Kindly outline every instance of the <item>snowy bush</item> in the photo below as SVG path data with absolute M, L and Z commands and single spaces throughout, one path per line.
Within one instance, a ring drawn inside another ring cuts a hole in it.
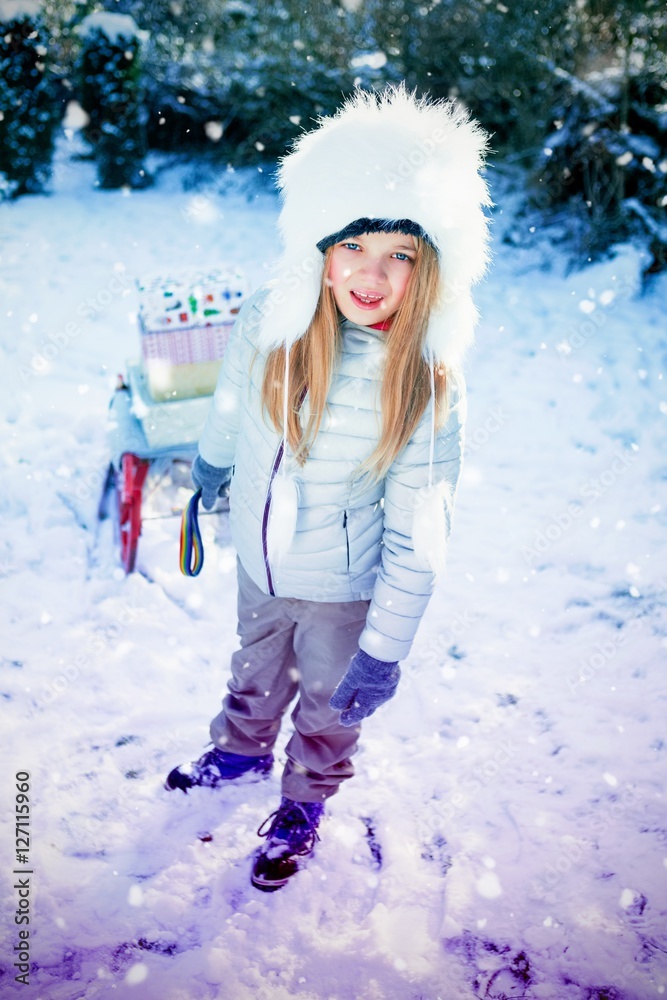
M 50 178 L 55 134 L 61 115 L 61 109 L 47 66 L 47 34 L 35 3 L 28 4 L 23 0 L 0 4 L 0 199 L 43 191 Z
M 627 198 L 637 198 L 651 210 L 657 211 L 664 193 L 667 168 L 667 118 L 664 122 L 645 105 L 647 81 L 631 80 L 626 121 L 622 117 L 619 81 L 606 81 L 605 89 L 581 88 L 578 93 L 568 94 L 569 107 L 561 107 L 562 118 L 558 120 L 558 128 L 546 140 L 540 162 L 539 178 L 543 189 L 542 198 L 547 205 L 561 204 L 572 199 L 583 200 L 588 210 L 592 227 L 604 242 L 610 230 L 616 231 L 627 222 L 624 204 Z
M 665 266 L 666 237 L 661 235 L 660 216 L 664 216 L 667 169 L 667 114 L 658 111 L 661 87 L 657 80 L 644 74 L 631 77 L 626 90 L 618 74 L 607 74 L 601 81 L 568 81 L 560 93 L 559 104 L 555 109 L 557 128 L 546 140 L 533 177 L 532 201 L 552 213 L 566 209 L 580 220 L 580 237 L 586 240 L 588 252 L 596 257 L 613 243 L 639 232 L 647 233 L 657 268 Z
M 575 265 L 605 254 L 617 242 L 635 238 L 649 249 L 654 260 L 648 271 L 664 269 L 667 258 L 667 229 L 664 219 L 667 154 L 667 7 L 658 0 L 611 0 L 604 4 L 580 0 L 567 6 L 558 43 L 535 51 L 535 59 L 548 76 L 549 116 L 538 147 L 531 149 L 531 143 L 520 155 L 528 165 L 528 197 L 524 203 L 523 223 L 506 237 L 512 241 L 544 238 L 563 243 Z M 550 31 L 549 21 L 540 30 Z
M 115 14 L 93 15 L 130 24 L 130 38 L 115 47 L 106 39 L 104 53 L 88 73 L 83 104 L 91 119 L 86 134 L 110 153 L 104 158 L 109 171 L 121 176 L 143 146 L 200 155 L 204 166 L 274 161 L 318 115 L 332 113 L 355 86 L 376 87 L 400 80 L 435 97 L 457 97 L 491 133 L 496 162 L 519 163 L 532 169 L 532 211 L 538 232 L 546 214 L 556 217 L 575 257 L 584 260 L 619 239 L 641 231 L 658 263 L 665 257 L 661 218 L 664 194 L 667 14 L 663 0 L 543 0 L 537 10 L 533 0 L 330 0 L 306 6 L 299 0 L 114 0 Z M 71 66 L 71 24 L 95 1 L 50 0 L 46 10 L 55 56 L 66 78 Z M 140 64 L 135 22 L 150 32 Z M 141 183 L 141 170 L 132 168 L 121 183 Z M 145 122 L 137 110 L 142 89 Z
M 78 89 L 81 105 L 89 118 L 83 134 L 93 147 L 97 165 L 99 186 L 108 190 L 126 185 L 137 188 L 146 186 L 150 181 L 142 163 L 146 152 L 145 113 L 142 102 L 141 55 L 146 33 L 138 30 L 132 18 L 127 15 L 100 12 L 88 15 L 76 30 L 82 41 L 77 67 Z
M 146 125 L 147 143 L 152 148 L 199 153 L 206 151 L 223 162 L 238 164 L 271 160 L 282 154 L 301 128 L 308 127 L 319 114 L 333 112 L 356 85 L 373 86 L 399 77 L 387 56 L 373 48 L 357 31 L 358 18 L 335 0 L 327 0 L 307 8 L 298 0 L 174 0 L 124 0 L 118 7 L 131 15 L 151 32 L 143 64 L 144 102 L 149 112 Z
M 10 181 L 4 172 L 0 172 L 0 201 L 7 200 L 15 196 L 18 185 L 16 181 Z
M 194 21 L 191 6 L 179 3 L 177 16 L 158 30 L 151 42 L 153 56 L 147 68 L 150 99 L 149 143 L 154 147 L 178 149 L 207 146 L 215 155 L 238 164 L 274 159 L 283 153 L 296 134 L 320 114 L 333 112 L 354 86 L 355 77 L 367 77 L 370 70 L 362 72 L 350 64 L 355 51 L 350 16 L 340 4 L 327 0 L 306 9 L 298 0 L 268 0 L 260 5 L 238 0 L 212 3 L 203 1 Z M 155 12 L 156 4 L 143 0 L 142 6 Z
M 551 74 L 546 64 L 571 48 L 570 5 L 559 0 L 543 0 L 538 13 L 532 0 L 490 3 L 479 0 L 441 0 L 437 3 L 411 0 L 363 0 L 358 9 L 359 37 L 372 40 L 377 49 L 387 54 L 387 69 L 421 90 L 428 90 L 437 97 L 457 97 L 493 132 L 494 149 L 523 150 L 538 141 L 550 124 L 551 98 Z

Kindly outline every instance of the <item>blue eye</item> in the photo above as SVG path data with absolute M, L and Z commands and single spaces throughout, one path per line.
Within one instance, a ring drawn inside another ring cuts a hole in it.
M 396 258 L 402 261 L 408 261 L 413 262 L 413 259 L 409 255 L 402 252 L 397 252 L 394 255 Z
M 347 242 L 342 244 L 341 244 L 344 248 L 357 249 L 359 249 L 359 244 L 352 242 Z

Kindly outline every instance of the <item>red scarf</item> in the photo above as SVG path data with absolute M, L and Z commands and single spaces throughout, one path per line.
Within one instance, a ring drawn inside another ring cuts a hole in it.
M 393 321 L 393 316 L 374 324 L 371 324 L 369 328 L 376 329 L 383 331 L 390 329 Z

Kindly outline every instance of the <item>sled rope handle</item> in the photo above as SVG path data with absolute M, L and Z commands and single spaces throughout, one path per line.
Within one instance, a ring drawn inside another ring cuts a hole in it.
M 180 569 L 185 576 L 192 577 L 197 576 L 203 567 L 204 559 L 203 544 L 198 522 L 198 507 L 202 491 L 200 487 L 192 496 L 184 510 L 182 516 L 180 542 Z

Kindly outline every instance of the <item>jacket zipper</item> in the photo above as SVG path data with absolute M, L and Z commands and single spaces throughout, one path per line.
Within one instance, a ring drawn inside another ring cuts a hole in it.
M 345 530 L 346 542 L 347 564 L 348 572 L 350 568 L 350 553 L 349 536 L 347 528 L 348 518 L 346 509 L 343 513 L 343 526 Z
M 267 539 L 268 525 L 272 495 L 272 484 L 281 462 L 283 455 L 283 443 L 282 439 L 274 460 L 269 480 L 263 513 L 262 522 L 262 548 L 268 588 L 270 596 L 275 596 L 271 571 L 268 554 L 268 543 Z

